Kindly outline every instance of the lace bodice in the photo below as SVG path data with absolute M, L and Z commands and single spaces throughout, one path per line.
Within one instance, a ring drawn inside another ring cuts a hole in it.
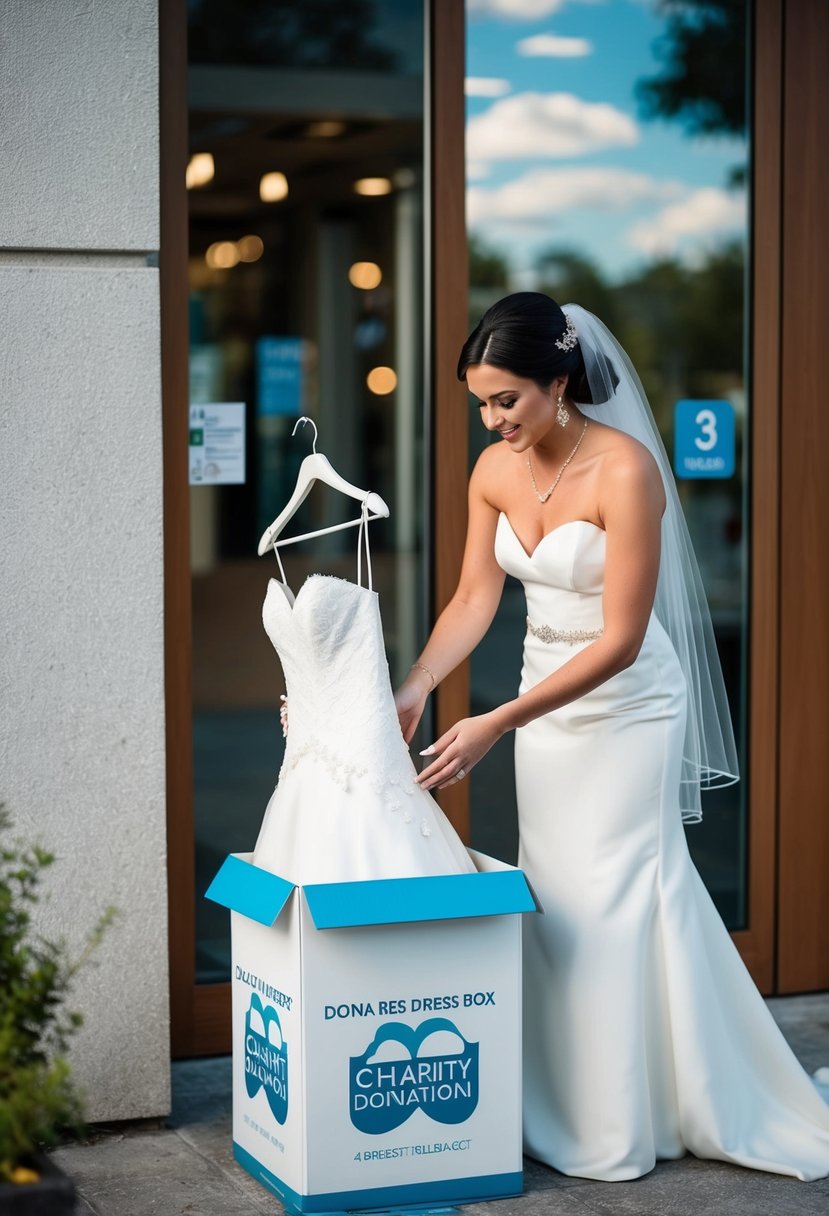
M 430 793 L 416 784 L 416 773 L 399 725 L 386 660 L 378 597 L 373 588 L 368 536 L 368 495 L 359 521 L 356 583 L 322 573 L 309 576 L 295 597 L 287 586 L 279 552 L 279 541 L 273 545 L 282 580 L 270 579 L 262 610 L 263 625 L 283 664 L 289 703 L 289 726 L 283 766 L 267 806 L 253 854 L 254 864 L 301 885 L 474 872 L 474 862 Z M 363 586 L 363 556 L 367 586 Z
M 271 578 L 262 610 L 263 625 L 282 662 L 289 704 L 289 729 L 281 777 L 312 755 L 343 788 L 354 788 L 354 782 L 369 781 L 406 814 L 405 804 L 413 789 L 414 768 L 400 731 L 388 672 L 377 593 L 369 588 L 329 575 L 310 575 L 291 604 L 288 588 Z

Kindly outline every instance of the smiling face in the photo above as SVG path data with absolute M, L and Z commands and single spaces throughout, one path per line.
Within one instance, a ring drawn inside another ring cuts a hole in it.
M 557 397 L 566 385 L 566 377 L 557 378 L 546 391 L 533 381 L 484 363 L 469 366 L 466 378 L 469 390 L 478 402 L 482 421 L 488 430 L 498 433 L 515 452 L 525 452 L 532 446 L 543 443 L 555 424 L 556 405 Z

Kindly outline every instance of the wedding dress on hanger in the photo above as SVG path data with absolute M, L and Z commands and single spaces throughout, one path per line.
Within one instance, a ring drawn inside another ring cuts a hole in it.
M 416 771 L 400 729 L 389 677 L 377 593 L 373 590 L 368 538 L 369 519 L 389 513 L 382 500 L 331 478 L 328 462 L 314 451 L 311 478 L 320 477 L 353 496 L 363 494 L 358 529 L 357 582 L 325 574 L 312 574 L 294 596 L 284 577 L 269 580 L 262 613 L 263 625 L 282 662 L 290 708 L 285 754 L 278 781 L 269 800 L 253 854 L 253 863 L 301 885 L 472 872 L 474 867 L 465 848 L 432 796 L 415 784 Z M 287 507 L 262 538 L 260 553 L 281 543 L 290 543 L 318 532 L 278 543 L 276 538 L 290 515 Z M 310 488 L 302 472 L 289 506 L 295 510 Z M 361 575 L 365 550 L 366 583 Z

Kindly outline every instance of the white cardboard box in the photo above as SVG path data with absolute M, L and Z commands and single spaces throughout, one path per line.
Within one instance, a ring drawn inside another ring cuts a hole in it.
M 235 1159 L 293 1212 L 312 1213 L 474 1201 L 517 1194 L 522 1190 L 521 1090 L 521 916 L 537 906 L 522 872 L 474 852 L 475 874 L 299 887 L 254 865 L 242 854 L 228 856 L 206 896 L 232 910 L 233 1139 Z

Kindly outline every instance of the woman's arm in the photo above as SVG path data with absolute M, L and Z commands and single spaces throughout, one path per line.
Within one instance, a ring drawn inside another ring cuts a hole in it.
M 428 753 L 438 756 L 417 778 L 423 788 L 441 787 L 457 777 L 458 770 L 469 771 L 501 735 L 581 697 L 631 664 L 639 652 L 651 613 L 659 568 L 661 521 L 665 500 L 660 474 L 652 458 L 644 449 L 627 445 L 624 451 L 611 455 L 612 465 L 603 479 L 602 519 L 606 533 L 606 556 L 603 601 L 604 628 L 602 637 L 584 648 L 558 670 L 521 695 L 485 714 L 459 722 L 435 743 Z
M 469 482 L 467 535 L 461 573 L 456 591 L 438 619 L 427 643 L 417 661 L 424 666 L 415 666 L 394 695 L 405 740 L 410 741 L 422 714 L 429 692 L 468 656 L 485 634 L 494 617 L 502 593 L 505 576 L 495 559 L 494 544 L 498 513 L 485 496 L 488 468 L 491 462 L 491 449 L 486 449 L 477 462 Z

